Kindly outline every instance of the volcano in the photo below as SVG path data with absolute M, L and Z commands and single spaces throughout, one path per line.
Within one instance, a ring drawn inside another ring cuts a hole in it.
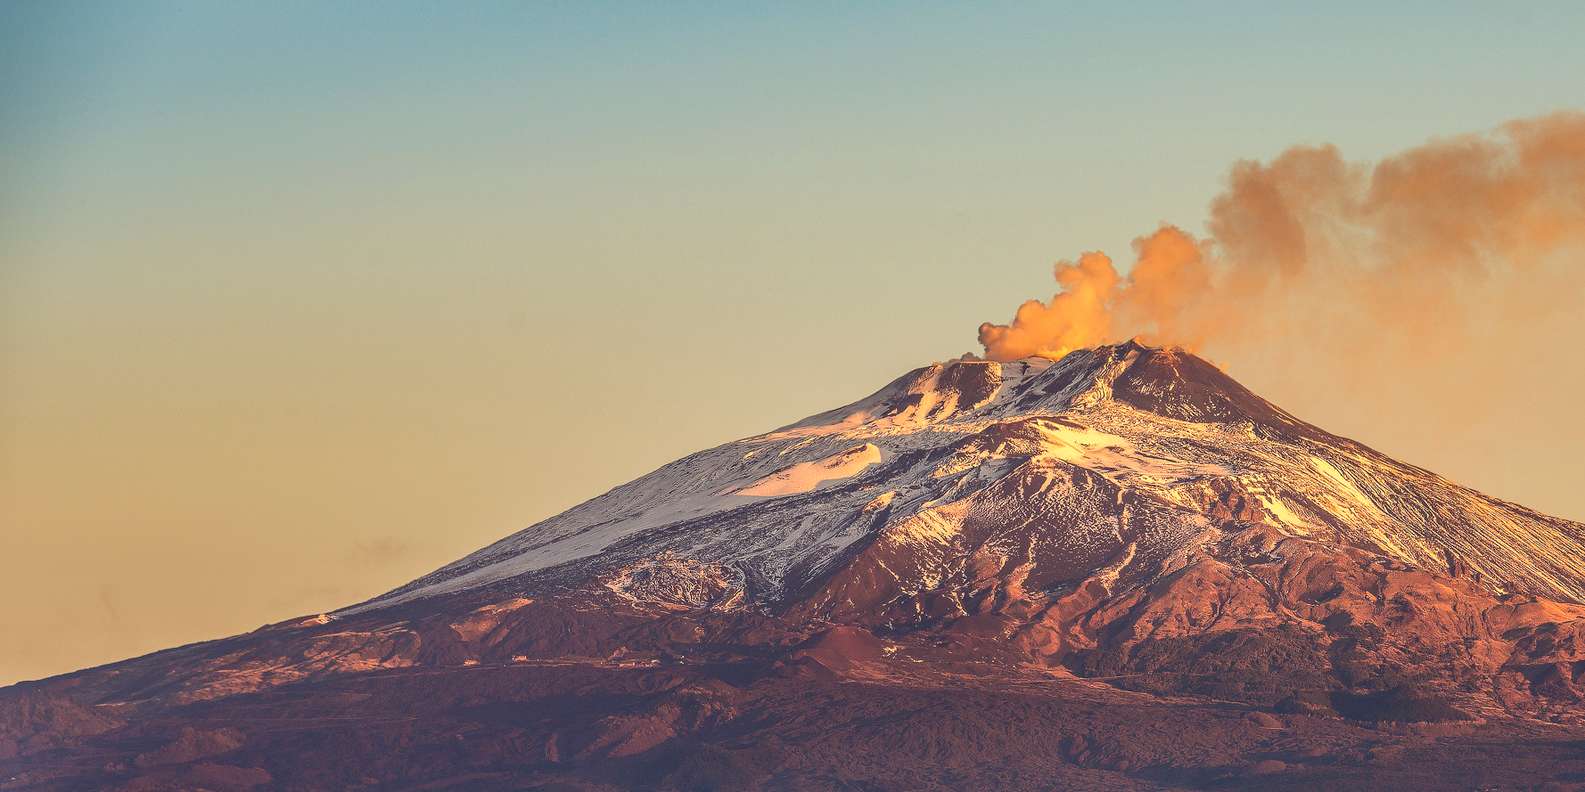
M 952 361 L 911 371 L 858 402 L 686 457 L 362 604 L 0 691 L 0 789 L 854 789 L 1466 788 L 1585 783 L 1585 526 L 1490 497 L 1299 420 L 1187 351 L 1128 343 L 1075 351 L 1058 360 Z

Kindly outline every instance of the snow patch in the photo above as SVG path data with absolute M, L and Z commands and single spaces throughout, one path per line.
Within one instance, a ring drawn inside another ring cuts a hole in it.
M 1124 437 L 1068 422 L 1041 421 L 1037 424 L 1046 447 L 1042 455 L 1104 473 L 1123 474 L 1125 478 L 1142 478 L 1154 481 L 1174 481 L 1205 475 L 1227 475 L 1228 471 L 1223 466 L 1168 459 L 1141 452 L 1134 443 Z
M 746 487 L 736 490 L 734 494 L 759 497 L 773 497 L 810 492 L 828 481 L 850 478 L 882 460 L 882 454 L 879 448 L 871 442 L 821 459 L 795 464 L 763 478 Z
M 1345 494 L 1359 505 L 1373 512 L 1379 512 L 1379 508 L 1374 501 L 1365 494 L 1330 463 L 1326 460 L 1317 456 L 1311 456 L 1308 461 L 1311 467 L 1331 482 L 1336 485 L 1338 491 Z
M 948 544 L 961 530 L 968 506 L 966 500 L 926 508 L 911 516 L 891 523 L 885 529 L 886 538 L 896 544 Z

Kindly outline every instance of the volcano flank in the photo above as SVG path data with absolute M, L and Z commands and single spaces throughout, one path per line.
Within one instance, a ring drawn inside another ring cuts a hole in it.
M 766 433 L 690 455 L 375 598 L 334 612 L 0 690 L 0 789 L 1052 789 L 1473 787 L 1585 782 L 1585 526 L 1489 497 L 1309 424 L 1262 399 L 1193 353 L 1129 343 L 1076 350 L 1058 360 L 956 361 L 915 369 L 861 400 Z

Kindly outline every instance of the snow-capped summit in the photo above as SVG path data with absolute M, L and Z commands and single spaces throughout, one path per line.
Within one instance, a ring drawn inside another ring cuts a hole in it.
M 752 602 L 775 603 L 822 577 L 835 563 L 876 542 L 950 543 L 970 521 L 1000 514 L 1040 529 L 1030 534 L 1037 543 L 1103 561 L 1133 545 L 1133 566 L 1156 562 L 1216 530 L 1203 511 L 1234 492 L 1282 534 L 1344 543 L 1413 564 L 1466 569 L 1494 592 L 1518 591 L 1576 600 L 1585 599 L 1585 535 L 1580 526 L 1489 498 L 1309 425 L 1252 393 L 1213 365 L 1187 351 L 1128 342 L 1072 352 L 1059 360 L 1028 359 L 1005 363 L 969 359 L 933 364 L 900 376 L 870 396 L 773 431 L 696 453 L 472 554 L 352 611 L 367 610 L 540 574 L 593 575 L 663 553 L 730 568 Z M 1076 516 L 1073 503 L 1093 487 L 1105 488 L 1120 506 Z

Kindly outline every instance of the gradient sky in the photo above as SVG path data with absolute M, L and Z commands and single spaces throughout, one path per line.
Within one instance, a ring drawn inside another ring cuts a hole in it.
M 690 451 L 770 428 L 862 396 L 909 368 L 972 350 L 980 321 L 1005 321 L 1021 299 L 1050 296 L 1050 261 L 1096 247 L 1115 251 L 1162 219 L 1198 229 L 1231 163 L 1303 143 L 1335 142 L 1351 158 L 1372 159 L 1435 136 L 1487 129 L 1507 119 L 1585 105 L 1585 4 L 1330 3 L 1323 12 L 1268 3 L 1130 5 L 562 3 L 11 3 L 0 9 L 0 685 L 245 629 L 369 597 Z M 1542 435 L 1437 441 L 1438 429 L 1406 415 L 1402 431 L 1357 439 L 1490 492 L 1575 519 L 1585 518 L 1578 459 Z M 1577 397 L 1553 388 L 1524 409 L 1577 422 Z M 1349 434 L 1349 415 L 1267 393 L 1319 424 Z M 1260 372 L 1232 372 L 1260 390 Z

